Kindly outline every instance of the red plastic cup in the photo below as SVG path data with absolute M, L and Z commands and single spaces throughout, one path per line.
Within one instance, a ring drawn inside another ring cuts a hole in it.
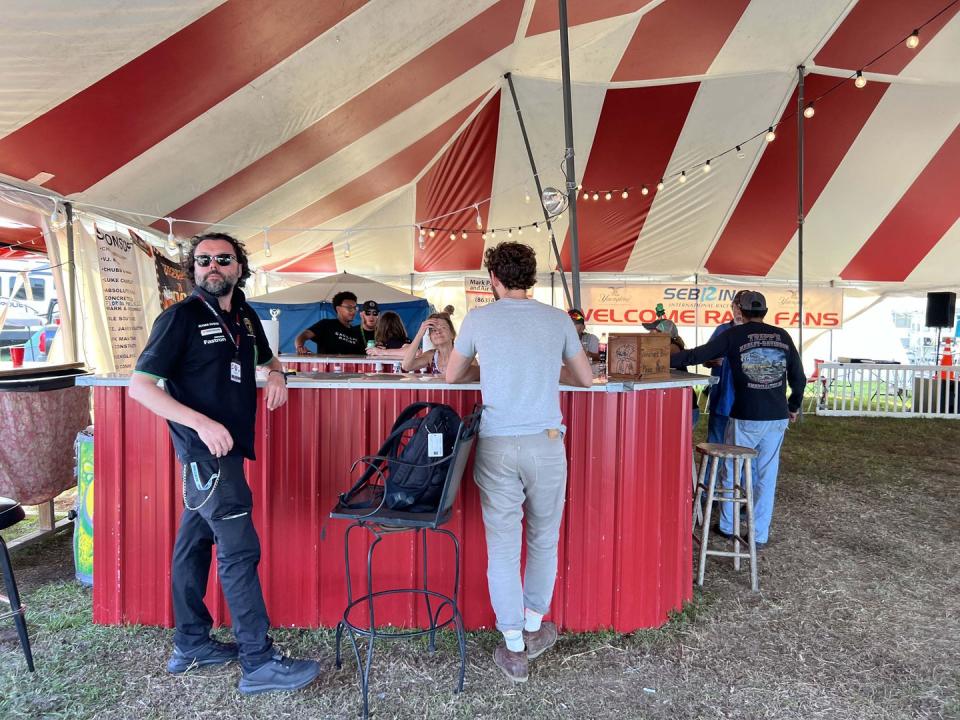
M 9 348 L 12 364 L 14 368 L 22 367 L 24 360 L 24 353 L 25 349 L 24 346 L 13 346 Z

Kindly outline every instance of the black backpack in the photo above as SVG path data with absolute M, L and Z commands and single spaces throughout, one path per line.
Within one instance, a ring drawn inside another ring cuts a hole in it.
M 390 509 L 411 512 L 431 512 L 437 509 L 458 433 L 462 422 L 460 417 L 449 405 L 429 402 L 416 402 L 406 407 L 396 419 L 390 433 L 375 456 L 367 456 L 359 460 L 367 463 L 367 469 L 348 492 L 340 495 L 340 501 L 346 507 L 355 508 L 376 507 L 382 504 Z M 428 457 L 428 436 L 432 433 L 440 433 L 443 439 L 443 456 L 439 457 Z M 383 485 L 370 485 L 373 475 L 383 478 Z

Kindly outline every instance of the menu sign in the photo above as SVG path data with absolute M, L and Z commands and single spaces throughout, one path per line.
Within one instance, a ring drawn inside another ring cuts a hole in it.
M 134 254 L 136 246 L 133 240 L 118 231 L 106 232 L 94 224 L 101 281 L 103 290 L 103 299 L 115 372 L 129 372 L 133 370 L 146 336 L 146 327 L 138 266 Z

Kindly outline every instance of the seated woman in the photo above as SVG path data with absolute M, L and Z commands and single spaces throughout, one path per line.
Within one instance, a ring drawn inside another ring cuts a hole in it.
M 365 349 L 368 356 L 401 359 L 404 355 L 404 350 L 410 342 L 401 318 L 396 312 L 386 311 L 380 315 L 374 335 L 375 347 Z
M 402 367 L 405 372 L 415 371 L 428 366 L 433 374 L 444 374 L 452 350 L 456 333 L 449 316 L 445 313 L 433 313 L 422 324 L 411 344 L 406 347 L 402 360 Z M 435 348 L 418 354 L 423 338 L 429 332 L 429 339 Z

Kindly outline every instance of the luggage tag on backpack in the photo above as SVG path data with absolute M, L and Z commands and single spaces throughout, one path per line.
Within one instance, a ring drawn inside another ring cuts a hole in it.
M 443 457 L 444 453 L 443 448 L 443 439 L 444 437 L 442 433 L 428 433 L 428 457 Z

